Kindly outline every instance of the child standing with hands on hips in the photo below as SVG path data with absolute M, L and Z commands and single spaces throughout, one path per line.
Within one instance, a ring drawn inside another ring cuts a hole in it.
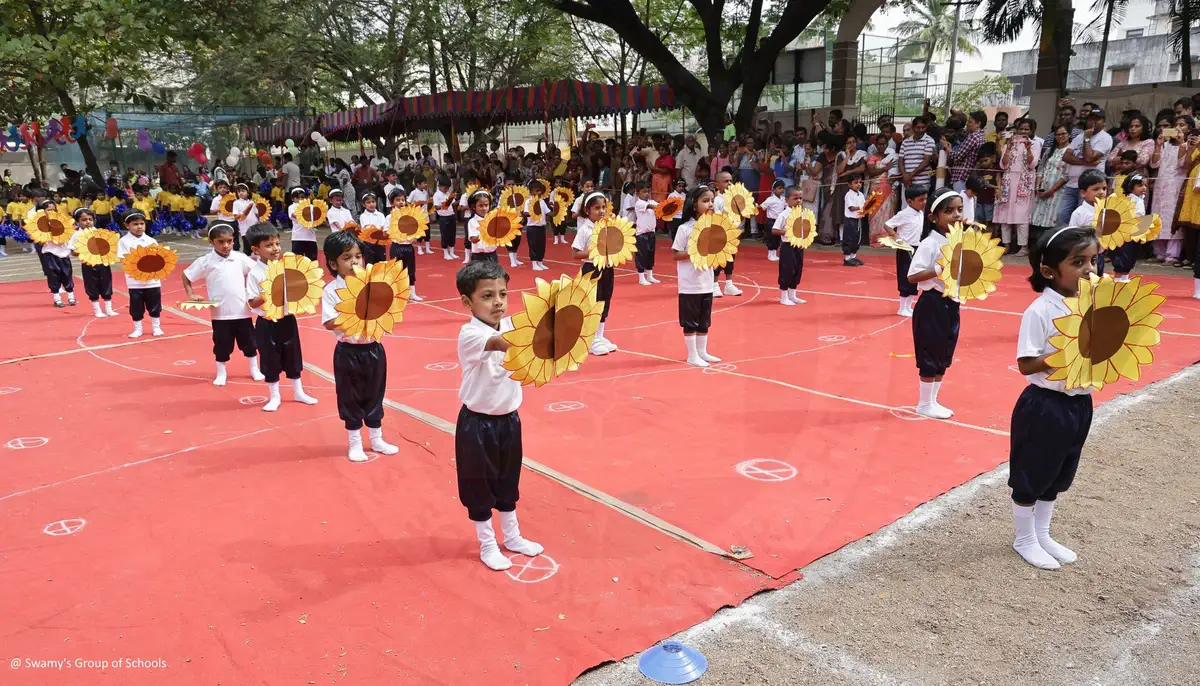
M 687 194 L 682 212 L 685 222 L 678 227 L 672 246 L 673 254 L 677 268 L 678 304 L 679 323 L 683 331 L 688 364 L 697 367 L 708 367 L 712 363 L 720 362 L 720 358 L 709 354 L 707 350 L 708 333 L 711 323 L 714 273 L 712 269 L 697 269 L 691 261 L 688 244 L 696 223 L 701 216 L 712 211 L 714 196 L 713 191 L 705 186 L 699 186 Z
M 1053 540 L 1049 531 L 1057 497 L 1072 485 L 1094 413 L 1089 388 L 1066 389 L 1066 381 L 1048 381 L 1052 370 L 1046 359 L 1056 352 L 1048 340 L 1059 332 L 1053 320 L 1071 314 L 1063 299 L 1078 296 L 1079 282 L 1093 275 L 1099 244 L 1092 228 L 1069 226 L 1053 232 L 1045 232 L 1029 257 L 1033 271 L 1029 281 L 1039 296 L 1023 313 L 1018 339 L 1017 367 L 1030 383 L 1019 396 L 1012 414 L 1010 441 L 1010 474 L 1008 484 L 1012 490 L 1012 508 L 1016 533 L 1013 546 L 1025 561 L 1038 568 L 1052 570 L 1077 559 L 1076 553 Z
M 325 239 L 323 248 L 327 269 L 337 277 L 325 286 L 323 291 L 321 320 L 326 329 L 332 331 L 337 341 L 334 351 L 333 361 L 338 411 L 347 431 L 349 443 L 348 457 L 351 462 L 364 462 L 369 459 L 363 449 L 361 429 L 365 423 L 368 429 L 371 450 L 382 455 L 392 455 L 399 452 L 399 448 L 386 442 L 382 435 L 383 404 L 387 379 L 387 358 L 383 345 L 367 336 L 348 336 L 334 325 L 338 315 L 336 308 L 339 301 L 337 290 L 346 288 L 345 277 L 353 274 L 355 268 L 363 268 L 362 244 L 357 237 L 348 232 L 339 231 L 331 234 Z
M 912 258 L 908 273 L 909 283 L 916 284 L 920 293 L 913 313 L 913 332 L 915 356 L 920 378 L 920 399 L 915 411 L 920 415 L 936 419 L 949 419 L 954 412 L 938 403 L 938 395 L 945 372 L 951 366 L 959 335 L 960 319 L 959 302 L 943 296 L 944 284 L 938 277 L 943 268 L 937 263 L 942 247 L 948 245 L 947 235 L 950 225 L 961 221 L 962 197 L 950 188 L 944 187 L 934 191 L 928 205 L 922 239 Z
M 455 451 L 459 499 L 475 525 L 481 559 L 488 568 L 499 571 L 510 568 L 513 564 L 499 549 L 491 520 L 493 510 L 499 512 L 504 547 L 510 551 L 532 557 L 543 553 L 543 546 L 522 537 L 516 513 L 523 456 L 521 420 L 518 413 L 522 400 L 522 387 L 502 365 L 509 344 L 502 334 L 513 329 L 511 318 L 506 317 L 509 276 L 497 262 L 476 261 L 460 269 L 456 277 L 456 285 L 464 306 L 471 312 L 471 319 L 461 327 L 458 339 L 458 355 L 462 376 L 459 397 L 463 404 L 457 419 L 455 435 Z

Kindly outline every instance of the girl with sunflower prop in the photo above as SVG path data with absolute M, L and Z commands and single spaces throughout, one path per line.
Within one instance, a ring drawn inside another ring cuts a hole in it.
M 497 206 L 520 216 L 530 194 L 528 189 L 523 186 L 516 185 L 516 179 L 510 174 L 505 174 L 503 186 L 499 193 Z M 521 242 L 521 235 L 518 231 L 511 239 L 511 243 L 507 247 L 510 264 L 510 268 L 516 268 L 525 264 L 519 260 L 518 252 Z
M 601 191 L 593 191 L 580 196 L 580 215 L 577 225 L 577 230 L 572 246 L 573 258 L 583 261 L 582 274 L 592 274 L 597 283 L 596 301 L 605 303 L 601 320 L 590 350 L 591 354 L 602 356 L 618 350 L 618 347 L 604 336 L 606 319 L 609 314 L 614 287 L 615 273 L 612 267 L 598 269 L 593 263 L 591 255 L 591 243 L 596 223 L 602 221 L 607 211 L 608 198 Z
M 720 358 L 708 353 L 707 346 L 712 311 L 714 271 L 707 267 L 699 268 L 694 264 L 689 246 L 698 220 L 712 216 L 714 193 L 708 187 L 701 185 L 689 192 L 681 214 L 686 220 L 677 230 L 672 246 L 677 272 L 679 322 L 683 331 L 688 364 L 699 367 L 708 367 L 712 363 L 720 362 Z
M 308 190 L 298 186 L 290 191 L 291 203 L 288 208 L 287 213 L 291 223 L 291 252 L 306 257 L 311 260 L 317 260 L 316 229 L 326 221 L 328 209 L 325 202 L 320 200 L 308 200 Z M 256 212 L 260 206 L 256 203 Z
M 62 308 L 68 305 L 75 306 L 73 269 L 70 258 L 71 254 L 71 238 L 75 231 L 74 221 L 68 216 L 59 212 L 55 203 L 50 200 L 43 200 L 37 204 L 37 211 L 26 221 L 25 228 L 28 235 L 42 247 L 42 265 L 53 300 L 54 307 Z M 65 304 L 60 293 L 65 293 L 67 300 Z
M 367 316 L 373 326 L 382 317 L 387 317 L 388 327 L 398 320 L 405 304 L 403 297 L 403 268 L 398 265 L 379 265 L 369 274 L 363 270 L 362 243 L 350 233 L 341 231 L 330 234 L 325 240 L 323 248 L 327 269 L 338 276 L 323 288 L 321 322 L 337 339 L 333 359 L 338 411 L 347 431 L 349 444 L 348 457 L 351 462 L 364 462 L 369 459 L 363 449 L 361 426 L 367 424 L 371 450 L 388 456 L 398 453 L 399 449 L 385 441 L 382 433 L 383 403 L 387 380 L 387 359 L 384 347 L 365 327 Z M 394 268 L 402 274 L 400 280 L 377 280 L 378 271 L 388 272 Z M 343 295 L 354 297 L 351 310 L 347 314 Z
M 119 234 L 106 229 L 94 228 L 95 216 L 87 207 L 75 210 L 74 219 L 77 229 L 73 239 L 73 251 L 80 257 L 82 277 L 86 293 L 92 304 L 95 318 L 102 318 L 117 315 L 112 306 L 112 273 L 111 266 L 116 260 Z
M 134 323 L 134 329 L 128 337 L 132 339 L 140 338 L 143 334 L 143 320 L 147 312 L 150 317 L 153 336 L 162 336 L 164 332 L 160 325 L 161 303 L 161 280 L 170 274 L 178 260 L 178 255 L 173 250 L 159 245 L 154 238 L 146 234 L 146 217 L 142 212 L 132 211 L 122 219 L 127 233 L 118 240 L 117 257 L 126 273 L 126 284 L 129 295 L 130 316 Z
M 1126 242 L 1112 251 L 1112 264 L 1115 282 L 1128 282 L 1130 273 L 1136 265 L 1138 253 L 1144 248 L 1140 247 L 1154 238 L 1161 229 L 1161 221 L 1156 215 L 1146 216 L 1144 199 L 1147 189 L 1145 177 L 1137 173 L 1125 176 L 1121 188 L 1121 197 L 1106 200 L 1106 205 L 1114 201 L 1126 206 L 1113 213 L 1119 216 L 1112 218 L 1121 222 L 1117 232 L 1122 234 L 1129 233 Z M 1109 217 L 1109 211 L 1104 211 L 1103 216 L 1106 221 Z
M 533 557 L 543 553 L 543 546 L 522 537 L 516 513 L 523 454 L 520 418 L 518 412 L 523 396 L 521 385 L 502 364 L 511 345 L 504 336 L 514 329 L 512 319 L 506 317 L 508 274 L 496 262 L 481 260 L 462 268 L 456 276 L 456 286 L 464 305 L 473 315 L 461 328 L 458 339 L 458 353 L 462 379 L 459 396 L 463 403 L 456 422 L 455 449 L 459 499 L 474 523 L 482 562 L 492 570 L 506 570 L 512 564 L 499 549 L 492 523 L 493 510 L 499 512 L 504 547 L 513 552 Z
M 389 218 L 389 236 L 393 239 L 388 253 L 390 259 L 399 261 L 407 271 L 410 285 L 409 300 L 420 303 L 424 299 L 416 294 L 416 254 L 420 254 L 420 239 L 428 235 L 428 214 L 422 205 L 409 205 L 402 190 L 393 190 L 390 200 L 392 209 Z
M 360 215 L 358 224 L 361 228 L 358 235 L 361 239 L 363 258 L 367 265 L 386 261 L 388 248 L 390 241 L 387 231 L 389 225 L 387 217 L 377 209 L 378 205 L 378 197 L 372 192 L 366 192 L 362 197 L 363 211 Z
M 951 226 L 962 221 L 962 197 L 952 189 L 943 187 L 934 191 L 929 198 L 922 239 L 912 258 L 907 276 L 910 283 L 916 284 L 920 294 L 914 308 L 913 327 L 915 357 L 920 379 L 920 399 L 915 411 L 920 415 L 937 419 L 949 419 L 954 412 L 938 403 L 938 395 L 944 375 L 952 362 L 958 339 L 960 322 L 958 301 L 944 296 L 945 284 L 939 277 L 943 269 L 940 260 L 943 247 L 949 244 L 947 237 Z
M 1071 486 L 1091 425 L 1093 406 L 1089 386 L 1072 387 L 1066 380 L 1054 380 L 1060 370 L 1050 365 L 1061 353 L 1052 342 L 1064 328 L 1072 313 L 1067 300 L 1080 296 L 1080 284 L 1093 278 L 1099 242 L 1092 228 L 1070 226 L 1044 234 L 1035 246 L 1030 258 L 1033 271 L 1029 281 L 1039 296 L 1023 313 L 1017 348 L 1017 367 L 1029 382 L 1014 406 L 1011 425 L 1009 485 L 1012 490 L 1012 509 L 1016 533 L 1013 547 L 1024 560 L 1040 569 L 1054 569 L 1076 560 L 1076 554 L 1050 537 L 1050 526 L 1057 497 Z M 1157 303 L 1148 301 L 1145 311 L 1150 312 Z M 1089 338 L 1094 350 L 1100 338 Z M 1151 296 L 1161 303 L 1162 296 Z M 1100 318 L 1092 317 L 1089 326 Z
M 471 217 L 467 226 L 467 236 L 471 246 L 470 261 L 485 261 L 498 262 L 497 252 L 499 245 L 511 245 L 512 237 L 521 230 L 519 215 L 503 207 L 491 208 L 492 195 L 482 188 L 472 193 L 469 199 Z
M 552 222 L 554 226 L 554 244 L 567 243 L 566 236 L 566 221 L 572 210 L 576 198 L 566 178 L 560 177 L 556 178 L 557 187 L 553 190 L 550 206 L 553 213 Z
M 773 223 L 771 232 L 779 242 L 778 265 L 778 284 L 781 292 L 780 303 L 786 306 L 792 306 L 806 303 L 796 292 L 802 276 L 805 246 L 812 244 L 816 234 L 816 219 L 812 211 L 803 206 L 803 194 L 800 186 L 791 186 L 785 190 L 785 206 Z
M 540 180 L 535 180 L 529 185 L 530 196 L 522 210 L 526 218 L 524 224 L 528 239 L 530 260 L 534 271 L 545 271 L 550 269 L 542 263 L 545 257 L 546 237 L 546 225 L 550 215 L 550 209 L 543 198 L 548 189 L 544 186 Z

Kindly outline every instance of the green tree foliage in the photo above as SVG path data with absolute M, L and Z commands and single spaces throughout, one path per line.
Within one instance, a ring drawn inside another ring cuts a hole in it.
M 956 7 L 945 0 L 921 0 L 908 6 L 907 11 L 909 18 L 897 25 L 894 34 L 911 42 L 900 50 L 899 59 L 923 59 L 925 73 L 929 73 L 931 62 L 936 58 L 948 57 L 950 53 L 956 15 Z M 968 15 L 959 20 L 957 50 L 961 55 L 976 56 L 981 54 L 976 46 L 980 33 Z

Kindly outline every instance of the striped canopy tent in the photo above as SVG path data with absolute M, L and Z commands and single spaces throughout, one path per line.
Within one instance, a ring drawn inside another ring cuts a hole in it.
M 324 113 L 312 118 L 280 122 L 267 126 L 246 126 L 246 137 L 259 145 L 278 144 L 290 137 L 300 144 L 315 129 L 331 140 L 355 140 L 433 130 L 462 132 L 489 128 L 498 125 L 535 122 L 679 108 L 673 92 L 668 85 L 619 86 L 569 80 L 562 80 L 534 86 L 509 88 L 490 91 L 450 91 L 401 99 L 340 112 Z

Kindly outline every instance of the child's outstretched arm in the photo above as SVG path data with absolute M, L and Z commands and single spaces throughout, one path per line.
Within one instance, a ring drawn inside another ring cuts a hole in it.
M 511 347 L 508 341 L 504 339 L 502 335 L 498 334 L 489 338 L 485 346 L 485 351 L 500 351 L 505 352 Z

